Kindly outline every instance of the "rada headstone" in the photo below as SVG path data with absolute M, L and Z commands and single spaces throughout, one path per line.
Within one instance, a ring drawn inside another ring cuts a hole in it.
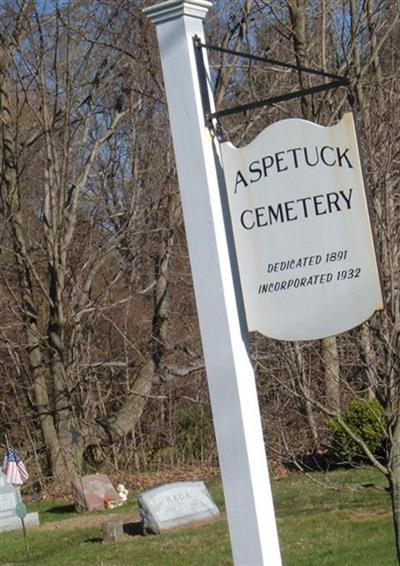
M 164 485 L 163 485 L 143 493 L 138 497 L 139 506 L 139 510 L 143 523 L 143 532 L 150 531 L 157 534 L 170 529 L 190 523 L 214 518 L 219 515 L 219 511 L 203 482 L 178 482 Z
M 92 474 L 84 476 L 78 480 L 72 482 L 72 486 L 75 506 L 76 511 L 81 512 L 88 511 L 88 512 L 104 510 L 110 507 L 114 504 L 121 504 L 122 500 L 113 486 L 107 475 L 101 474 Z
M 7 482 L 6 477 L 1 470 L 0 473 L 0 532 L 11 530 L 22 529 L 22 522 L 20 517 L 21 513 L 19 511 L 24 504 L 22 502 L 21 496 L 17 488 Z M 28 513 L 24 515 L 25 526 L 30 527 L 39 526 L 39 520 L 38 513 Z

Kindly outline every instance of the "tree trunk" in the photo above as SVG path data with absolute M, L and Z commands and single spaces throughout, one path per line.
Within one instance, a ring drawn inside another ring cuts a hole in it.
M 336 411 L 340 411 L 339 385 L 340 373 L 336 337 L 329 337 L 322 340 L 322 356 L 324 363 L 324 369 L 326 397 L 331 408 Z M 306 53 L 307 38 L 306 27 L 306 3 L 302 0 L 288 0 L 288 6 L 292 30 L 293 43 L 297 65 L 304 67 L 308 65 Z M 301 109 L 303 117 L 309 121 L 312 117 L 312 105 L 309 96 L 301 96 Z M 300 89 L 304 89 L 308 86 L 305 73 L 299 69 L 298 73 Z
M 322 340 L 322 355 L 324 366 L 324 373 L 325 395 L 327 407 L 330 410 L 338 414 L 340 413 L 340 374 L 339 357 L 336 337 L 329 337 Z
M 49 464 L 52 468 L 54 460 L 60 452 L 60 447 L 50 407 L 46 378 L 42 361 L 40 333 L 37 326 L 37 311 L 34 298 L 28 249 L 23 230 L 23 220 L 20 200 L 15 152 L 15 144 L 13 136 L 11 121 L 9 70 L 7 63 L 9 57 L 4 48 L 1 52 L 0 77 L 1 146 L 2 164 L 1 170 L 3 214 L 7 214 L 10 220 L 14 255 L 21 297 L 21 313 L 32 379 L 37 412 L 45 444 L 48 449 Z
M 306 373 L 306 366 L 303 354 L 300 347 L 299 342 L 294 342 L 294 348 L 296 360 L 297 372 L 298 387 L 302 393 L 304 405 L 304 409 L 309 428 L 313 439 L 314 446 L 318 448 L 319 442 L 319 436 L 314 413 L 314 408 L 310 400 L 312 399 L 312 395 L 308 381 L 308 377 Z
M 288 6 L 291 24 L 292 26 L 292 33 L 296 62 L 298 66 L 306 66 L 307 61 L 306 52 L 307 39 L 306 36 L 306 15 L 305 0 L 288 0 Z M 310 97 L 306 96 L 301 96 L 301 107 L 302 113 L 305 119 L 310 120 L 312 116 L 312 107 Z M 299 83 L 300 89 L 306 89 L 309 85 L 304 72 L 300 70 L 298 72 Z
M 54 398 L 54 420 L 59 443 L 59 449 L 57 454 L 53 454 L 52 463 L 53 476 L 58 480 L 70 477 L 74 470 L 71 438 L 71 428 L 72 422 L 71 418 L 72 404 L 70 397 L 64 348 L 64 321 L 62 305 L 59 296 L 64 290 L 64 277 L 56 272 L 61 269 L 65 270 L 65 266 L 49 266 L 50 296 L 50 309 L 48 329 L 48 338 L 50 361 L 50 373 L 53 384 Z
M 398 416 L 392 431 L 392 442 L 389 460 L 389 481 L 394 530 L 395 534 L 395 538 L 397 557 L 400 565 L 400 419 Z
M 376 355 L 370 333 L 370 329 L 368 323 L 364 323 L 361 328 L 361 345 L 362 355 L 364 359 L 365 366 L 366 380 L 368 388 L 367 395 L 367 399 L 370 401 L 376 397 L 377 386 L 378 384 L 377 370 L 378 364 Z
M 358 3 L 357 0 L 350 0 L 350 21 L 352 44 L 352 58 L 353 74 L 356 78 L 355 91 L 358 107 L 359 107 L 361 116 L 363 117 L 362 111 L 365 106 L 365 100 L 363 90 L 359 80 L 358 79 L 361 73 L 361 62 L 359 44 L 357 40 L 359 34 L 357 12 L 357 7 Z

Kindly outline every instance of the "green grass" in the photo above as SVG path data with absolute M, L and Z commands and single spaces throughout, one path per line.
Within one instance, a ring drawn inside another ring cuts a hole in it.
M 371 469 L 340 471 L 329 474 L 312 474 L 312 482 L 298 473 L 272 483 L 284 566 L 397 566 L 392 530 L 389 495 L 385 490 L 385 480 Z M 48 565 L 78 565 L 115 566 L 137 563 L 146 566 L 173 566 L 177 565 L 204 566 L 222 566 L 232 564 L 226 521 L 222 518 L 216 522 L 172 532 L 160 536 L 128 537 L 115 544 L 100 544 L 100 527 L 90 527 L 70 529 L 62 528 L 62 522 L 58 529 L 29 531 L 28 536 L 30 548 L 30 559 L 26 559 L 22 533 L 14 531 L 0 535 L 0 563 Z M 60 521 L 76 515 L 65 502 L 42 502 L 28 507 L 30 511 L 39 510 L 42 524 L 55 520 Z M 224 504 L 220 485 L 209 486 L 218 506 Z M 120 511 L 136 513 L 136 504 L 134 496 L 130 503 Z M 371 487 L 361 487 L 361 484 L 375 484 Z M 104 512 L 105 518 L 110 516 L 110 512 Z
M 296 476 L 282 482 L 276 482 L 274 486 L 280 539 L 284 565 L 291 566 L 398 566 L 395 553 L 389 495 L 385 490 L 386 483 L 382 476 L 371 470 L 335 472 L 327 476 L 313 474 L 314 479 L 323 482 L 329 487 L 342 486 L 347 488 L 340 491 L 327 490 L 312 482 L 307 482 L 300 476 Z M 372 483 L 374 487 L 360 487 Z
M 40 521 L 41 524 L 79 517 L 72 502 L 58 501 L 41 501 L 41 502 L 29 505 L 28 511 L 31 512 L 35 511 L 39 513 Z M 138 508 L 137 505 L 136 498 L 131 498 L 124 506 L 111 510 L 113 511 L 107 510 L 97 512 L 96 515 L 104 516 L 105 522 L 110 514 L 115 515 L 131 511 L 136 513 Z

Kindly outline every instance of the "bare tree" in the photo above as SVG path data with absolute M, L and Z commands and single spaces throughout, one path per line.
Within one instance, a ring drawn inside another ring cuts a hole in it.
M 131 432 L 139 420 L 168 345 L 168 272 L 175 231 L 180 222 L 169 136 L 165 135 L 163 150 L 153 134 L 163 120 L 163 102 L 151 42 L 147 38 L 148 28 L 138 10 L 128 13 L 124 2 L 69 5 L 54 3 L 54 11 L 39 3 L 25 2 L 17 11 L 8 13 L 13 26 L 3 31 L 1 45 L 2 211 L 8 244 L 12 247 L 19 297 L 12 295 L 16 303 L 15 320 L 20 326 L 25 344 L 22 354 L 26 357 L 25 390 L 40 426 L 53 477 L 73 476 L 76 459 L 92 445 L 113 442 Z M 109 360 L 101 355 L 101 342 L 94 347 L 94 322 L 111 332 L 118 350 Z M 120 312 L 128 304 L 130 313 L 137 308 L 147 335 L 138 341 L 137 330 Z M 3 294 L 10 296 L 9 282 L 3 277 Z M 134 37 L 128 53 L 123 42 Z M 115 384 L 109 381 L 111 370 L 116 377 Z M 133 50 L 137 44 L 140 56 Z

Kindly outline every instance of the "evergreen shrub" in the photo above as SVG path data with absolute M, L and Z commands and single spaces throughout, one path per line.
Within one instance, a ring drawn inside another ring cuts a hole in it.
M 379 459 L 382 458 L 386 436 L 386 416 L 382 406 L 376 399 L 369 401 L 359 400 L 351 401 L 341 415 L 347 426 L 365 442 L 372 454 Z M 339 462 L 346 463 L 355 463 L 364 461 L 368 459 L 361 448 L 348 434 L 337 421 L 332 420 L 327 424 L 332 436 L 332 448 L 334 455 Z

